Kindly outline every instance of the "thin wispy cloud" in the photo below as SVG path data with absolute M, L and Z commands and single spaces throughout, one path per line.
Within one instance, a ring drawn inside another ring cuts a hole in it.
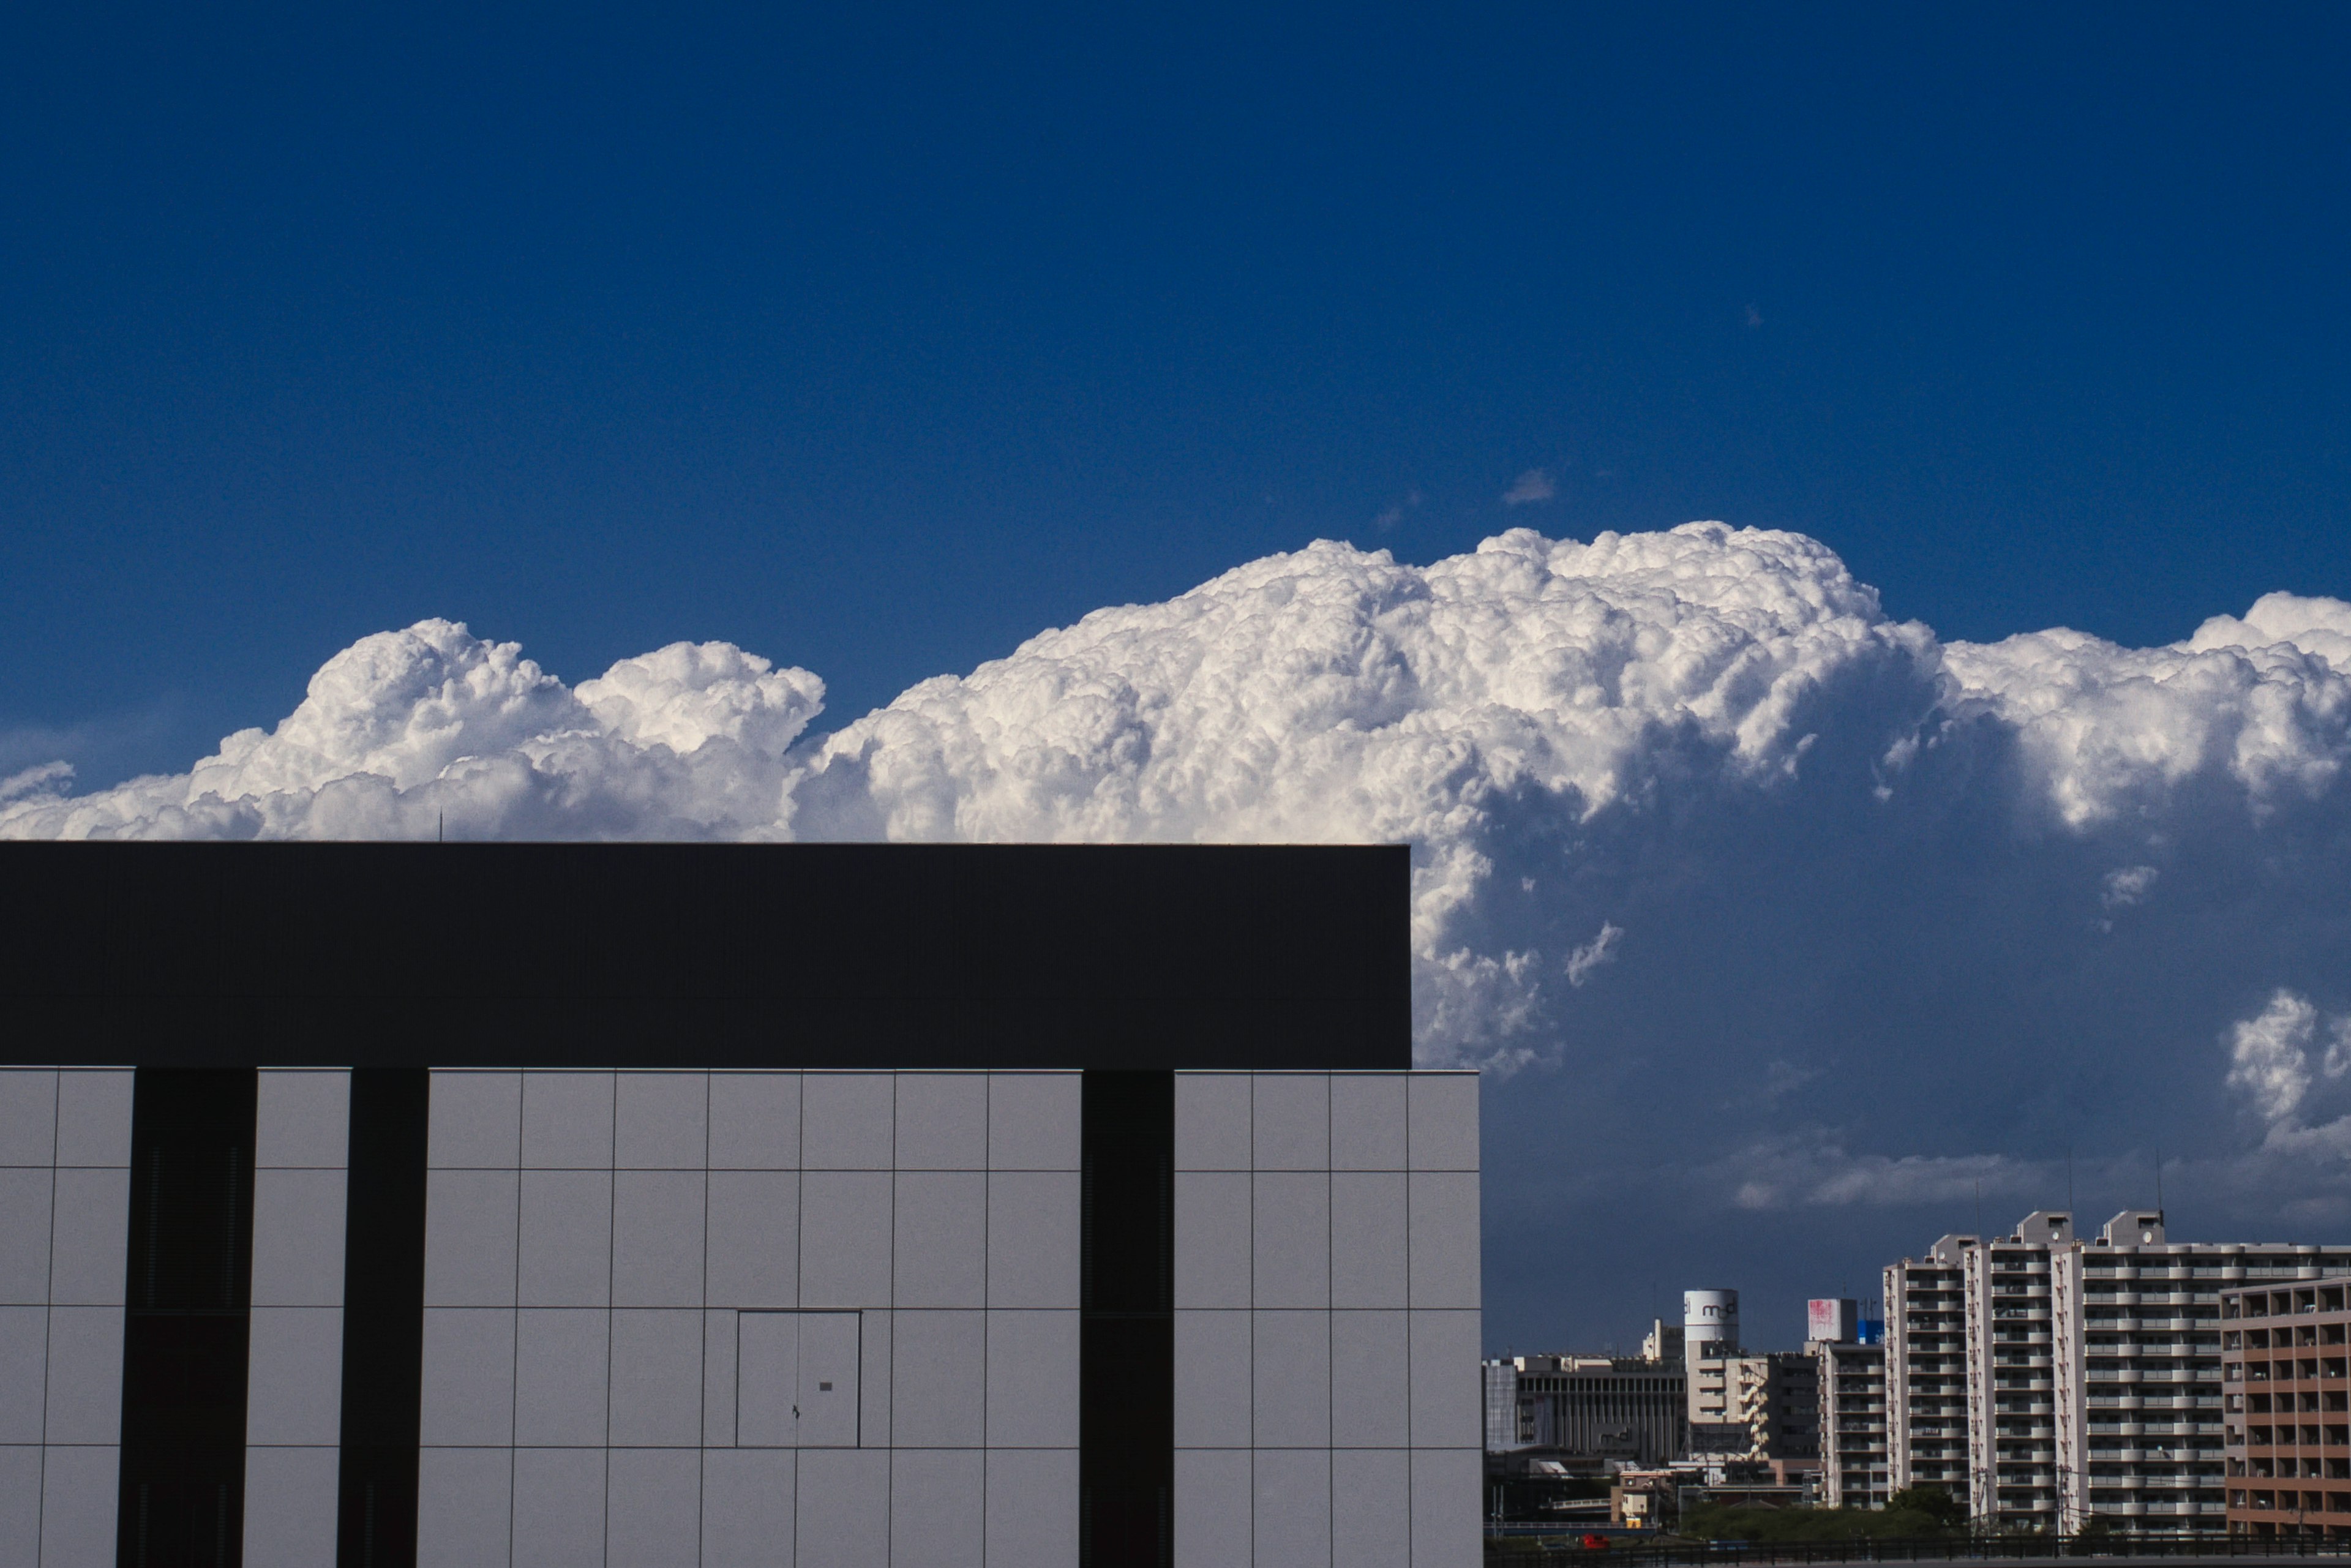
M 1535 467 L 1522 472 L 1501 497 L 1502 505 L 1512 507 L 1546 502 L 1555 497 L 1556 486 L 1553 476 L 1548 468 Z

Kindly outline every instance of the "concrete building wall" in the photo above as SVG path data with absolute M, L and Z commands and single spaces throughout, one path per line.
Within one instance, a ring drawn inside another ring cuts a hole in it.
M 778 1568 L 963 1563 L 1074 1567 L 1079 1556 L 1082 1082 L 1080 1072 L 450 1070 L 433 1071 L 423 1121 L 422 1333 L 416 1555 L 422 1568 Z M 1175 1561 L 1190 1568 L 1311 1563 L 1468 1568 L 1480 1551 L 1480 1253 L 1476 1075 L 1402 1072 L 1177 1073 L 1173 1211 Z M 116 1561 L 133 1091 L 130 1071 L 0 1070 L 0 1563 L 101 1568 Z M 341 1069 L 262 1070 L 255 1082 L 241 1547 L 250 1568 L 329 1568 L 337 1559 L 352 1076 Z
M 112 1568 L 115 1561 L 133 1078 L 129 1070 L 0 1070 L 0 1369 L 7 1379 L 0 1396 L 0 1562 L 58 1568 Z
M 434 1073 L 428 1172 L 419 1564 L 883 1564 L 974 1552 L 1047 1568 L 1077 1561 L 1080 1080 L 1075 1072 L 466 1072 Z
M 1178 1568 L 1474 1564 L 1480 1548 L 1481 1303 L 1476 1076 L 1460 1073 L 1198 1073 L 1176 1077 L 1176 1522 Z

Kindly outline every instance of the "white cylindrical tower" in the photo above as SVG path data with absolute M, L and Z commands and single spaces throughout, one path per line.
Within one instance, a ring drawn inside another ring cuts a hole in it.
M 1684 1291 L 1684 1337 L 1686 1356 L 1690 1359 L 1718 1359 L 1735 1351 L 1740 1342 L 1738 1297 L 1736 1290 L 1701 1290 Z M 1698 1347 L 1704 1342 L 1714 1347 L 1702 1354 Z

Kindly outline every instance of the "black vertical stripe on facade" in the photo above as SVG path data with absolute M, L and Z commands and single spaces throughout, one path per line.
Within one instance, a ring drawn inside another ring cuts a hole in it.
M 257 1073 L 252 1070 L 141 1069 L 135 1072 L 128 1237 L 117 1556 L 120 1568 L 235 1568 L 242 1557 L 243 1513 Z
M 1084 1568 L 1168 1568 L 1173 1559 L 1173 1204 L 1174 1120 L 1172 1071 L 1089 1071 L 1082 1075 L 1081 1395 L 1081 1562 Z
M 359 1068 L 351 1072 L 337 1560 L 338 1568 L 413 1568 L 416 1559 L 429 1076 L 424 1069 Z

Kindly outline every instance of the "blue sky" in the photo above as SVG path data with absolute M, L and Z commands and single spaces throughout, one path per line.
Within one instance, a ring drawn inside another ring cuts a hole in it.
M 2195 660 L 2137 657 L 2274 591 L 2351 600 L 2350 16 L 2338 7 L 1538 7 L 1452 15 L 1380 8 L 775 11 L 17 8 L 0 16 L 0 775 L 63 758 L 86 792 L 141 770 L 182 771 L 233 728 L 277 724 L 339 649 L 434 616 L 511 642 L 573 685 L 675 640 L 726 641 L 826 684 L 715 655 L 573 695 L 535 685 L 448 627 L 342 659 L 302 743 L 251 764 L 252 801 L 186 826 L 191 784 L 11 806 L 19 831 L 100 818 L 150 831 L 714 833 L 793 831 L 936 836 L 924 759 L 1007 748 L 998 773 L 935 769 L 969 831 L 1011 836 L 1413 835 L 1433 876 L 1482 856 L 1416 960 L 1426 1049 L 1520 1067 L 1491 1114 L 1489 1328 L 1498 1343 L 1630 1342 L 1653 1288 L 1741 1287 L 1753 1322 L 1951 1229 L 2053 1202 L 2068 1149 L 2088 1218 L 2149 1200 L 2154 1151 L 2198 1163 L 2169 1195 L 2196 1235 L 2351 1238 L 2351 995 L 2350 608 L 2294 606 L 2204 635 Z M 1702 519 L 1813 535 L 1938 644 L 1874 623 L 1849 646 L 1802 605 L 1839 602 L 1834 562 L 1746 537 L 1684 536 L 1550 561 L 1560 619 L 1525 612 L 1505 563 L 1445 563 L 1510 526 L 1581 541 Z M 1646 594 L 1649 739 L 1623 746 L 1513 649 L 1607 651 L 1576 607 Z M 1148 816 L 1081 821 L 1069 800 L 990 795 L 998 775 L 1149 791 L 1134 757 L 1230 763 L 1220 701 L 1290 766 Z M 1115 604 L 1138 605 L 911 723 L 816 743 L 904 690 Z M 1495 693 L 1573 764 L 1462 783 L 1416 772 L 1404 717 L 1504 757 Z M 1673 685 L 1736 640 L 1816 695 L 1761 721 L 1739 681 Z M 1466 673 L 1447 664 L 1478 624 L 1391 615 L 1441 579 L 1522 638 Z M 1240 571 L 1190 610 L 1156 602 L 1316 538 L 1389 550 L 1427 580 L 1340 553 Z M 514 784 L 587 727 L 578 807 Z M 1390 749 L 1325 779 L 1333 720 Z M 1962 648 L 2057 625 L 2123 645 Z M 453 670 L 510 706 L 435 707 Z M 1275 626 L 1252 605 L 1321 603 L 1325 621 Z M 1331 701 L 1260 676 L 1336 670 Z M 454 757 L 502 758 L 490 783 L 442 777 Z M 1143 692 L 1107 718 L 1070 693 Z M 1214 680 L 1151 685 L 1203 652 Z M 708 733 L 699 762 L 644 758 Z
M 15 9 L 0 26 L 0 727 L 72 731 L 89 779 L 179 761 L 227 729 L 282 715 L 320 660 L 360 633 L 436 613 L 511 638 L 573 678 L 674 637 L 726 638 L 825 674 L 835 722 L 1100 604 L 1161 598 L 1258 554 L 1332 536 L 1431 560 L 1514 521 L 1575 537 L 1705 517 L 1803 529 L 1830 543 L 1903 614 L 1972 638 L 2064 622 L 2133 643 L 2168 640 L 2269 589 L 2351 592 L 2346 495 L 2346 15 L 2333 7 L 1540 7 L 1455 14 L 1375 8 L 856 8 L 853 14 L 546 8 Z M 1555 499 L 1505 511 L 1498 497 L 1531 467 L 1555 476 Z

